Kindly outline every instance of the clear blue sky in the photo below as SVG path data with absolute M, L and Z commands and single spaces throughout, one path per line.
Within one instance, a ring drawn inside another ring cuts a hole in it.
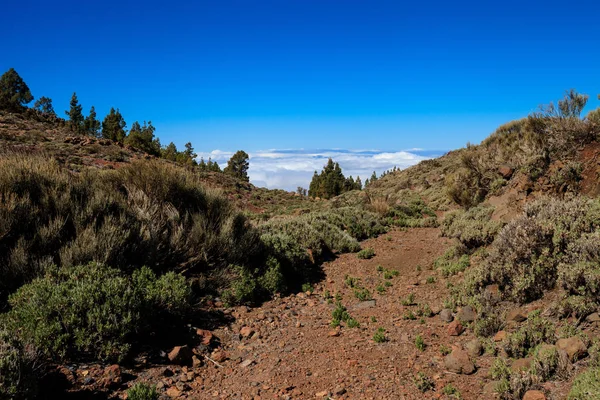
M 284 148 L 330 148 L 398 150 L 412 148 L 451 149 L 482 140 L 500 123 L 528 114 L 540 104 L 556 99 L 571 87 L 591 95 L 590 108 L 599 105 L 596 96 L 600 89 L 600 6 L 598 1 L 465 1 L 241 0 L 135 2 L 123 1 L 46 1 L 4 1 L 0 18 L 0 73 L 13 66 L 27 82 L 35 97 L 50 96 L 60 114 L 67 108 L 72 91 L 76 91 L 86 113 L 93 104 L 101 117 L 112 107 L 120 108 L 130 126 L 134 120 L 152 120 L 164 145 L 172 140 L 180 146 L 190 139 L 197 151 Z

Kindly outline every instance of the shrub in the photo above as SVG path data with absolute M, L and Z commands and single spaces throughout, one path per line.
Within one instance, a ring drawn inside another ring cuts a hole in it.
M 360 259 L 369 259 L 375 256 L 375 253 L 373 249 L 371 248 L 367 248 L 362 250 L 357 253 L 357 257 Z
M 15 399 L 22 399 L 24 400 L 34 398 L 38 391 L 38 375 L 36 370 L 38 367 L 38 359 L 36 353 L 29 346 L 25 346 L 12 335 L 2 328 L 0 328 L 0 399 L 4 400 Z
M 421 335 L 417 335 L 415 339 L 415 347 L 420 351 L 424 351 L 426 346 L 424 341 Z
M 480 205 L 465 211 L 459 210 L 448 213 L 442 223 L 440 228 L 443 235 L 447 237 L 458 239 L 462 245 L 470 249 L 476 248 L 490 244 L 502 227 L 502 223 L 498 221 L 492 221 L 491 217 L 494 211 L 494 207 Z
M 375 343 L 382 343 L 387 341 L 388 340 L 385 334 L 385 329 L 381 327 L 379 327 L 373 336 L 373 339 Z
M 596 302 L 597 284 L 595 263 L 600 260 L 600 248 L 595 231 L 600 225 L 600 202 L 578 198 L 567 201 L 548 199 L 542 199 L 528 205 L 524 213 L 503 228 L 490 248 L 489 255 L 479 267 L 470 269 L 466 275 L 463 289 L 465 293 L 476 294 L 486 285 L 492 283 L 499 284 L 505 297 L 514 301 L 523 302 L 539 298 L 546 290 L 553 289 L 559 281 L 564 288 L 573 294 L 590 296 Z
M 414 377 L 413 380 L 417 389 L 423 393 L 434 389 L 435 385 L 432 379 L 428 377 L 428 376 L 421 372 L 418 372 L 417 376 Z
M 593 367 L 595 368 L 590 368 L 576 377 L 568 396 L 568 400 L 585 400 L 597 398 L 600 398 L 600 367 Z
M 49 270 L 45 276 L 23 286 L 9 298 L 12 309 L 7 316 L 7 325 L 22 337 L 27 339 L 48 356 L 61 359 L 70 358 L 97 358 L 103 360 L 121 360 L 128 355 L 135 336 L 142 335 L 150 330 L 161 327 L 170 316 L 184 314 L 188 307 L 191 293 L 183 277 L 170 273 L 157 278 L 149 268 L 143 268 L 130 277 L 115 269 L 93 263 L 86 265 Z
M 525 357 L 531 349 L 542 343 L 547 342 L 553 343 L 555 339 L 555 327 L 552 322 L 540 316 L 538 312 L 532 312 L 528 317 L 527 321 L 516 331 L 508 335 L 503 344 L 505 350 L 509 356 L 517 358 Z
M 151 386 L 145 383 L 137 383 L 127 391 L 127 400 L 158 400 L 159 396 L 155 386 Z
M 3 278 L 0 284 L 0 291 L 3 298 L 23 284 L 42 274 L 52 264 L 65 267 L 97 261 L 129 273 L 145 265 L 157 273 L 186 270 L 188 274 L 206 276 L 212 271 L 223 271 L 231 264 L 262 265 L 264 256 L 258 234 L 228 200 L 215 192 L 204 189 L 198 177 L 191 172 L 159 161 L 138 161 L 114 171 L 87 170 L 79 174 L 72 174 L 54 161 L 40 156 L 9 155 L 0 159 L 0 244 L 0 268 Z M 224 282 L 216 282 L 218 288 Z

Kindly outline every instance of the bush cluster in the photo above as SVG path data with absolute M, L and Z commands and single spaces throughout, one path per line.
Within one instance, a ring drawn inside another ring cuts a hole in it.
M 468 271 L 463 289 L 467 295 L 478 294 L 485 285 L 494 283 L 499 284 L 503 294 L 506 298 L 519 302 L 524 302 L 539 298 L 546 291 L 560 285 L 568 295 L 582 296 L 596 303 L 600 300 L 597 287 L 599 274 L 600 246 L 596 232 L 600 225 L 600 202 L 579 198 L 571 200 L 541 199 L 528 205 L 522 215 L 512 221 L 502 229 L 489 249 L 489 255 L 479 266 Z
M 36 279 L 20 288 L 8 299 L 12 308 L 5 316 L 5 322 L 11 330 L 18 333 L 22 340 L 31 343 L 48 357 L 55 359 L 80 359 L 123 360 L 128 354 L 134 341 L 146 338 L 157 329 L 167 326 L 173 317 L 184 316 L 189 307 L 191 291 L 184 277 L 173 272 L 158 277 L 149 269 L 144 267 L 136 271 L 130 277 L 119 270 L 95 263 L 77 266 L 49 269 L 45 276 Z
M 441 231 L 444 236 L 458 239 L 462 245 L 469 249 L 473 249 L 491 244 L 503 225 L 502 222 L 490 220 L 495 209 L 490 206 L 479 205 L 466 211 L 459 210 L 448 213 L 441 224 Z
M 49 265 L 70 266 L 96 261 L 130 273 L 145 265 L 157 273 L 186 270 L 188 274 L 206 274 L 213 270 L 226 268 L 231 264 L 252 265 L 263 257 L 259 234 L 225 198 L 218 194 L 204 189 L 195 174 L 159 161 L 139 161 L 115 171 L 92 170 L 75 175 L 60 167 L 57 162 L 39 157 L 14 155 L 0 158 L 0 267 L 3 278 L 0 284 L 0 301 L 21 285 L 44 273 Z
M 38 391 L 38 374 L 37 367 L 39 358 L 35 351 L 30 346 L 26 346 L 4 328 L 0 328 L 0 400 L 24 399 L 23 400 L 34 398 Z

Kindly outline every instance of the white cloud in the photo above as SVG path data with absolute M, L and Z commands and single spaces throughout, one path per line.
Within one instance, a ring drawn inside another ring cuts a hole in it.
M 379 176 L 383 171 L 396 167 L 403 169 L 440 153 L 418 154 L 422 149 L 412 149 L 408 151 L 386 152 L 375 150 L 320 149 L 316 150 L 292 149 L 272 149 L 249 153 L 250 159 L 249 175 L 251 182 L 257 186 L 294 190 L 299 186 L 307 188 L 315 170 L 319 172 L 330 158 L 339 163 L 345 176 L 351 175 L 355 178 L 359 175 L 364 182 L 375 170 Z M 213 161 L 217 161 L 223 169 L 233 152 L 214 150 L 210 152 L 200 153 L 197 157 L 202 157 L 206 160 L 210 157 Z

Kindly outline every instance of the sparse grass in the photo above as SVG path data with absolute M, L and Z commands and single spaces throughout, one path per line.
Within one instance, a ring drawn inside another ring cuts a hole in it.
M 413 381 L 416 387 L 420 392 L 424 393 L 428 391 L 433 390 L 435 386 L 433 380 L 423 373 L 422 372 L 418 372 L 418 373 L 414 378 L 413 376 Z
M 429 276 L 428 278 L 427 276 L 426 283 L 428 284 L 432 284 L 436 282 L 436 278 L 433 276 Z
M 360 259 L 370 259 L 374 257 L 375 255 L 375 251 L 371 248 L 368 248 L 361 250 L 357 253 L 357 257 Z
M 415 297 L 414 293 L 409 293 L 406 298 L 405 298 L 401 300 L 401 304 L 404 306 L 410 306 L 415 304 Z
M 462 399 L 462 396 L 459 390 L 451 384 L 447 384 L 442 390 L 442 393 L 446 395 L 455 399 L 460 400 Z
M 349 328 L 356 328 L 360 327 L 360 326 L 359 322 L 355 319 L 353 318 L 349 318 L 346 323 Z
M 422 352 L 425 351 L 426 346 L 424 341 L 421 335 L 417 335 L 415 339 L 415 346 L 418 350 Z
M 158 400 L 159 396 L 155 386 L 152 386 L 145 383 L 137 383 L 127 391 L 127 400 Z
M 416 320 L 417 318 L 415 314 L 410 310 L 406 310 L 403 315 L 403 319 L 406 320 Z
M 379 327 L 373 336 L 373 341 L 376 343 L 383 343 L 387 341 L 388 340 L 385 334 L 385 329 L 381 327 Z
M 345 285 L 349 288 L 354 288 L 359 287 L 360 283 L 360 279 L 355 277 L 349 276 L 351 275 L 346 275 L 345 279 L 344 280 Z
M 386 290 L 387 290 L 385 286 L 381 284 L 379 284 L 376 288 L 376 290 L 380 295 L 385 294 Z
M 371 294 L 369 290 L 365 288 L 356 288 L 354 291 L 356 298 L 362 301 L 370 300 L 372 298 Z
M 442 344 L 439 349 L 441 355 L 444 356 L 445 356 L 451 353 L 452 352 L 451 348 L 447 347 L 446 345 Z
M 308 293 L 312 293 L 314 290 L 314 288 L 312 284 L 308 283 L 304 283 L 302 286 L 302 292 Z

